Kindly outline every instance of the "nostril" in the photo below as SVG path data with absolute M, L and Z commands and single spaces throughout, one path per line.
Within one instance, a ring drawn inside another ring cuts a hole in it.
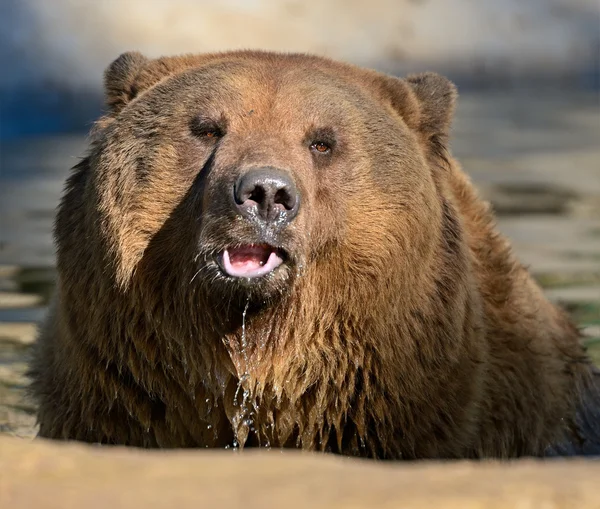
M 287 187 L 285 187 L 278 190 L 275 194 L 274 199 L 274 203 L 277 205 L 282 205 L 285 209 L 290 210 L 294 208 L 296 199 L 292 195 Z
M 248 205 L 261 203 L 265 198 L 265 190 L 260 185 L 253 182 L 250 182 L 243 180 L 236 182 L 234 189 L 234 199 L 237 205 Z
M 251 191 L 247 199 L 251 200 L 256 203 L 259 204 L 263 203 L 265 200 L 265 190 L 262 186 L 256 185 Z

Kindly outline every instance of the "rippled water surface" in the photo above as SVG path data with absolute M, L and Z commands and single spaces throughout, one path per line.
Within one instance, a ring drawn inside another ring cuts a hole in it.
M 597 94 L 561 94 L 469 93 L 461 97 L 453 134 L 453 149 L 486 198 L 491 199 L 497 209 L 499 227 L 512 241 L 515 250 L 545 289 L 549 297 L 565 306 L 582 328 L 592 357 L 600 364 L 600 108 Z M 84 153 L 86 144 L 84 136 L 60 136 L 3 143 L 0 152 L 0 432 L 29 436 L 36 431 L 32 406 L 24 397 L 26 355 L 35 334 L 35 324 L 44 316 L 55 278 L 54 255 L 51 233 L 54 211 L 69 170 Z

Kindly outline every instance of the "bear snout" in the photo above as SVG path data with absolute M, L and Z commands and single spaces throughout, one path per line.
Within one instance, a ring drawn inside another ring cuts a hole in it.
M 288 172 L 272 167 L 262 167 L 251 169 L 242 173 L 238 178 L 233 187 L 233 203 L 237 214 L 249 220 L 257 222 L 264 226 L 277 227 L 282 227 L 293 220 L 299 211 L 300 201 L 300 195 L 293 179 Z

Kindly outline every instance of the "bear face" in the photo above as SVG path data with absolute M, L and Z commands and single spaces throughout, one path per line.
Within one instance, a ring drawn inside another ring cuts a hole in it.
M 595 447 L 599 442 L 596 427 L 581 431 L 598 407 L 597 383 L 574 328 L 561 311 L 549 303 L 495 230 L 491 214 L 447 150 L 447 136 L 457 93 L 452 83 L 432 73 L 401 79 L 316 57 L 255 52 L 234 52 L 149 60 L 137 53 L 125 53 L 106 70 L 105 83 L 108 112 L 95 126 L 89 155 L 75 168 L 58 211 L 56 223 L 58 289 L 51 312 L 36 345 L 31 370 L 42 436 L 151 447 L 206 447 L 249 446 L 298 447 L 380 458 L 507 457 L 583 448 L 570 445 L 583 436 Z
M 113 244 L 115 271 L 119 284 L 126 284 L 136 268 L 153 273 L 171 262 L 170 276 L 201 285 L 211 296 L 260 303 L 293 288 L 294 281 L 307 265 L 337 250 L 360 259 L 361 271 L 369 271 L 364 243 L 379 247 L 380 255 L 370 257 L 375 272 L 394 262 L 386 257 L 411 256 L 416 246 L 421 257 L 431 241 L 422 234 L 441 217 L 433 177 L 419 134 L 408 124 L 418 112 L 418 99 L 406 82 L 364 72 L 364 76 L 345 68 L 345 76 L 326 62 L 317 59 L 238 55 L 216 56 L 200 64 L 163 76 L 153 85 L 132 83 L 137 95 L 126 104 L 122 104 L 96 133 L 99 144 L 95 188 L 112 188 L 113 194 L 99 192 L 97 208 L 109 211 L 105 221 L 112 226 L 105 243 Z M 106 73 L 108 95 L 118 95 L 118 73 L 136 76 L 136 59 L 127 54 Z M 402 234 L 412 246 L 405 253 L 399 252 L 395 243 Z M 365 219 L 369 224 L 382 223 L 386 228 L 364 228 Z M 183 254 L 168 256 L 169 250 Z

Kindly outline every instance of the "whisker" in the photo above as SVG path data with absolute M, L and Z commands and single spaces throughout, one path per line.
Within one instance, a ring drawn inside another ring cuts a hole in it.
M 201 272 L 203 268 L 204 268 L 206 267 L 201 267 L 193 276 L 191 279 L 189 284 L 191 284 L 199 273 Z

